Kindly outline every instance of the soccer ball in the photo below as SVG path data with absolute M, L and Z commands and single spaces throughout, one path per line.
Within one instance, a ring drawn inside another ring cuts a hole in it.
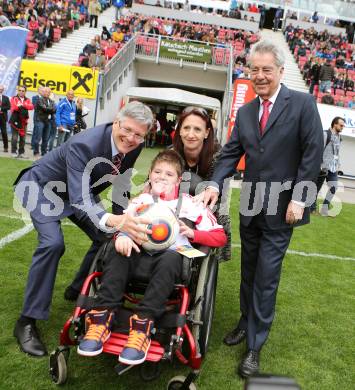
M 143 242 L 142 247 L 148 252 L 157 252 L 166 250 L 175 243 L 179 230 L 179 224 L 177 219 L 172 210 L 166 205 L 158 203 L 146 204 L 139 206 L 136 210 L 136 216 L 143 216 L 151 220 L 151 224 L 144 226 L 152 231 L 152 234 L 146 234 L 145 237 L 148 241 Z

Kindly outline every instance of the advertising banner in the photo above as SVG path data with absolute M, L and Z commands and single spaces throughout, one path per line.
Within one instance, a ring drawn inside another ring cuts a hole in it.
M 50 63 L 27 60 L 22 60 L 19 83 L 25 86 L 30 91 L 37 91 L 39 86 L 45 86 L 51 88 L 54 94 L 65 95 L 68 90 L 72 89 L 74 92 L 76 97 L 81 97 L 95 100 L 97 89 L 99 71 L 93 69 L 68 65 Z
M 231 109 L 229 117 L 228 131 L 227 138 L 228 140 L 234 127 L 235 122 L 238 110 L 242 106 L 250 101 L 256 97 L 256 95 L 252 87 L 250 80 L 246 79 L 236 79 L 234 82 L 234 88 Z M 245 170 L 245 160 L 244 155 L 238 165 L 237 170 Z
M 333 119 L 337 116 L 342 117 L 345 122 L 345 126 L 341 134 L 343 138 L 343 136 L 355 138 L 355 111 L 347 108 L 340 107 L 324 104 L 317 104 L 318 110 L 322 121 L 323 129 L 326 129 L 330 128 L 331 123 Z
M 212 60 L 212 47 L 208 45 L 191 42 L 173 41 L 166 38 L 161 39 L 159 56 L 172 59 L 181 59 L 193 62 L 199 62 L 211 64 Z
M 16 94 L 16 87 L 21 65 L 22 58 L 24 54 L 26 43 L 26 38 L 29 30 L 23 28 L 12 26 L 7 27 L 0 28 L 0 84 L 4 85 L 5 94 L 11 97 Z

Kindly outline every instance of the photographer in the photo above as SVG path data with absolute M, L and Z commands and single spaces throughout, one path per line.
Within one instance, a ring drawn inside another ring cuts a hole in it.
M 85 130 L 87 127 L 87 125 L 84 119 L 84 117 L 88 115 L 89 111 L 89 109 L 84 105 L 84 101 L 82 97 L 78 97 L 76 103 L 76 119 L 75 124 L 73 130 L 74 134 L 78 134 L 81 130 Z
M 318 194 L 323 185 L 325 180 L 328 182 L 329 189 L 323 202 L 320 213 L 323 216 L 330 216 L 328 212 L 330 203 L 337 189 L 339 161 L 340 142 L 341 142 L 340 134 L 346 124 L 343 118 L 337 116 L 332 120 L 330 129 L 324 131 L 324 145 L 323 160 L 320 172 L 317 179 L 317 194 Z M 316 213 L 316 199 L 310 208 L 311 213 Z

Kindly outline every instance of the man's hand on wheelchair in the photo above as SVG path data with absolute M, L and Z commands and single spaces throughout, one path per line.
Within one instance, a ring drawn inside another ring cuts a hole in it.
M 123 255 L 128 257 L 130 256 L 132 252 L 132 248 L 138 253 L 140 253 L 140 250 L 138 246 L 130 237 L 126 236 L 118 236 L 115 241 L 115 248 L 117 252 Z
M 121 215 L 110 215 L 106 223 L 107 226 L 114 227 L 121 232 L 127 233 L 131 239 L 140 245 L 147 240 L 147 234 L 151 234 L 153 232 L 146 227 L 152 222 L 147 218 L 141 217 L 136 217 L 128 213 Z
M 216 188 L 212 187 L 207 187 L 204 191 L 194 197 L 194 202 L 198 203 L 203 202 L 203 203 L 206 208 L 207 206 L 211 209 L 213 209 L 218 200 L 219 194 L 218 190 Z

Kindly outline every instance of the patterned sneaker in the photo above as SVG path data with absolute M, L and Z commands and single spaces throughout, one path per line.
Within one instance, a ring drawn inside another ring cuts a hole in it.
M 146 319 L 140 319 L 136 314 L 130 317 L 130 330 L 128 339 L 124 348 L 121 353 L 119 357 L 119 362 L 129 365 L 136 365 L 140 364 L 144 362 L 147 356 L 151 341 L 150 336 L 153 326 L 153 321 Z
M 86 317 L 86 325 L 87 331 L 84 337 L 81 341 L 77 349 L 78 354 L 85 356 L 95 356 L 100 354 L 103 349 L 103 345 L 111 335 L 110 327 L 111 327 L 113 317 L 113 313 L 107 310 L 101 311 L 91 310 Z

